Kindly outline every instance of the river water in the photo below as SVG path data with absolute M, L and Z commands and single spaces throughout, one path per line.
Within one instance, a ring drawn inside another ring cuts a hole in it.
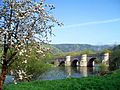
M 72 78 L 70 77 L 74 78 L 77 78 L 91 76 L 96 75 L 99 70 L 99 68 L 97 67 L 56 67 L 52 68 L 47 71 L 38 77 L 38 80 L 54 80 L 59 79 Z

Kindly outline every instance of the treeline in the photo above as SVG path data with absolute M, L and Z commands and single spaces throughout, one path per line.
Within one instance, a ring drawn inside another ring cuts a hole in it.
M 85 50 L 91 50 L 96 52 L 97 51 L 101 51 L 105 49 L 109 49 L 113 47 L 112 45 L 97 45 L 83 44 L 52 44 L 52 46 L 56 47 L 58 49 L 63 52 L 77 52 Z
M 120 45 L 116 46 L 111 50 L 110 64 L 110 69 L 113 70 L 119 68 L 120 68 Z

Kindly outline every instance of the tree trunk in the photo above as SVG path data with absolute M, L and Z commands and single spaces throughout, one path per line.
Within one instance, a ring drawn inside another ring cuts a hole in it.
M 6 40 L 7 38 L 5 33 L 4 36 L 4 46 L 3 59 L 4 57 L 2 66 L 1 70 L 0 79 L 0 90 L 4 89 L 3 88 L 3 85 L 6 77 L 7 71 L 7 57 L 8 45 Z
M 7 71 L 7 66 L 8 65 L 4 64 L 2 65 L 2 69 L 0 77 L 0 90 L 4 89 L 3 88 L 3 85 L 6 77 Z

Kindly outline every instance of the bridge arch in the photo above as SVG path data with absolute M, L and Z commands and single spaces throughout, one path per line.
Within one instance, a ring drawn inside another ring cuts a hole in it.
M 88 67 L 93 67 L 94 65 L 94 60 L 98 58 L 95 57 L 93 57 L 90 59 L 89 60 L 87 64 Z
M 71 66 L 73 67 L 77 67 L 78 66 L 78 62 L 79 60 L 78 59 L 74 59 L 73 61 L 72 59 Z
M 61 61 L 59 64 L 59 66 L 65 66 L 65 61 Z

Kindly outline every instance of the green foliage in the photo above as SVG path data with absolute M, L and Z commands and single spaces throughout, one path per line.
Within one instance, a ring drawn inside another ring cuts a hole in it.
M 62 51 L 54 46 L 50 44 L 44 44 L 45 47 L 50 48 L 51 53 L 54 54 L 58 54 L 62 53 Z
M 120 70 L 116 70 L 118 71 L 111 72 L 113 73 L 108 75 L 98 77 L 94 76 L 95 77 L 78 78 L 75 79 L 75 78 L 66 79 L 62 80 L 44 81 L 37 81 L 31 82 L 27 83 L 29 82 L 20 83 L 16 85 L 14 84 L 4 85 L 4 90 L 57 90 L 55 89 L 60 90 L 120 90 L 120 77 L 119 79 L 120 75 Z
M 100 46 L 96 45 L 82 44 L 53 44 L 51 45 L 57 48 L 63 52 L 77 52 L 87 50 L 91 50 L 95 52 L 102 51 L 103 49 L 107 49 L 112 47 L 113 46 L 106 45 L 102 45 Z
M 57 48 L 52 45 L 47 46 L 50 48 L 52 53 L 54 54 L 58 54 L 63 53 L 61 50 Z
M 81 52 L 63 52 L 65 53 L 61 53 L 54 55 L 54 58 L 59 58 L 67 56 L 77 56 L 81 55 Z
M 107 49 L 103 49 L 102 52 L 103 53 L 111 53 L 111 50 Z
M 95 51 L 88 49 L 86 50 L 81 51 L 82 54 L 95 54 Z
M 63 53 L 58 53 L 60 54 L 55 54 L 54 57 L 54 59 L 57 58 L 63 57 L 67 54 Z
M 112 69 L 119 68 L 120 66 L 120 45 L 117 46 L 112 49 L 112 51 L 110 61 L 110 68 Z
M 95 64 L 100 64 L 101 62 L 98 58 L 94 60 Z
M 12 72 L 14 72 L 13 77 L 14 75 L 16 79 L 19 78 L 19 74 L 18 73 L 19 71 L 23 72 L 23 80 L 27 78 L 27 80 L 34 79 L 35 79 L 41 74 L 47 70 L 49 67 L 50 69 L 50 65 L 48 64 L 47 63 L 48 60 L 52 58 L 52 55 L 48 52 L 50 51 L 46 51 L 44 52 L 40 50 L 40 51 L 37 50 L 39 46 L 38 46 L 36 42 L 35 45 L 34 45 L 30 43 L 29 45 L 25 47 L 26 48 L 22 50 L 17 56 L 15 59 L 15 60 L 9 69 L 9 73 L 12 69 Z M 22 52 L 24 50 L 23 54 Z
M 70 56 L 68 55 L 73 56 L 78 56 L 82 53 L 80 52 L 69 52 L 64 54 L 67 56 Z
M 68 52 L 60 53 L 53 56 L 56 58 L 58 58 L 68 56 L 80 56 L 82 54 L 95 54 L 97 53 L 93 51 L 88 49 L 89 50 L 85 50 L 77 52 Z
M 100 73 L 98 74 L 102 75 L 106 74 L 108 71 L 108 66 L 106 66 L 106 65 L 102 63 L 102 65 L 101 63 L 99 67 L 100 69 Z

